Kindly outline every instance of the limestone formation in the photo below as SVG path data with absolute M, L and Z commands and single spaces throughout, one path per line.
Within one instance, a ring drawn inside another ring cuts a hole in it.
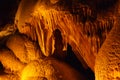
M 6 50 L 7 49 L 3 50 L 0 50 L 1 51 L 0 56 L 0 60 L 3 65 L 4 66 L 6 71 L 9 73 L 13 72 L 18 73 L 24 68 L 25 64 L 19 61 L 15 56 L 12 51 Z M 19 66 L 18 67 L 18 65 L 19 65 Z
M 106 16 L 98 14 L 96 20 L 94 15 L 95 15 L 94 10 L 92 10 L 89 6 L 78 4 L 81 6 L 79 7 L 77 9 L 73 3 L 72 9 L 68 9 L 67 7 L 64 11 L 64 6 L 62 7 L 56 4 L 54 6 L 48 5 L 50 3 L 45 3 L 45 1 L 32 1 L 29 3 L 27 3 L 27 0 L 21 2 L 20 6 L 16 15 L 15 21 L 18 21 L 18 24 L 17 24 L 19 32 L 27 35 L 33 40 L 38 40 L 38 42 L 42 52 L 45 56 L 49 56 L 53 54 L 55 48 L 54 45 L 55 42 L 53 32 L 57 29 L 59 29 L 60 30 L 62 34 L 61 34 L 63 38 L 62 42 L 64 43 L 63 47 L 66 48 L 66 44 L 68 43 L 72 46 L 75 53 L 79 60 L 84 64 L 85 64 L 84 61 L 87 63 L 90 68 L 94 71 L 95 56 L 97 55 L 99 49 L 106 38 L 107 35 L 114 25 L 114 21 L 115 17 L 113 13 L 109 12 L 113 15 L 109 16 Z M 26 9 L 21 9 L 22 6 L 23 8 L 25 4 L 28 4 Z M 82 20 L 85 18 L 86 16 L 86 18 L 85 22 Z M 92 19 L 95 19 L 93 22 L 92 23 Z M 83 18 L 80 17 L 82 16 Z
M 95 75 L 95 80 L 119 80 L 120 78 L 120 23 L 119 25 L 120 17 L 120 10 L 119 8 L 120 0 L 109 0 L 103 1 L 105 0 L 99 0 L 95 1 L 95 0 L 90 1 L 86 0 L 85 1 L 79 0 L 21 0 L 17 11 L 15 17 L 14 24 L 10 25 L 7 24 L 5 27 L 0 29 L 0 62 L 4 69 L 5 74 L 0 75 L 0 80 L 5 80 L 3 79 L 10 80 L 88 80 L 89 78 L 82 75 L 78 68 L 75 68 L 66 61 L 67 53 L 67 45 L 71 45 L 74 54 L 82 65 L 85 70 L 89 73 L 89 68 Z
M 19 34 L 11 36 L 10 36 L 8 40 L 7 41 L 6 46 L 10 49 L 12 50 L 10 51 L 13 51 L 15 55 L 21 62 L 26 63 L 30 62 L 32 60 L 36 60 L 40 58 L 40 53 L 39 48 L 36 43 L 33 42 L 26 38 L 21 35 L 17 35 Z
M 46 60 L 32 61 L 23 69 L 21 77 L 21 80 L 34 80 L 32 79 L 37 80 L 41 80 L 45 78 L 45 79 L 50 80 L 69 80 L 67 79 L 72 80 L 80 80 L 78 79 L 86 80 L 85 78 L 76 71 L 66 64 L 62 62 L 58 61 L 54 59 L 50 59 Z M 66 73 L 67 71 L 67 75 Z

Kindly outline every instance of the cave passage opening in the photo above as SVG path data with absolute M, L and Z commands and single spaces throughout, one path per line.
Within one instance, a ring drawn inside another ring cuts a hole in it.
M 78 71 L 88 78 L 88 80 L 95 80 L 95 76 L 93 71 L 88 67 L 89 68 L 85 69 L 80 61 L 80 59 L 79 61 L 73 50 L 72 49 L 71 45 L 67 43 L 67 50 L 65 51 L 63 51 L 63 39 L 61 33 L 62 32 L 58 29 L 57 29 L 53 31 L 53 34 L 55 38 L 55 46 L 54 44 L 55 50 L 52 56 L 57 59 L 60 60 L 61 60 L 66 63 L 72 67 L 76 70 Z

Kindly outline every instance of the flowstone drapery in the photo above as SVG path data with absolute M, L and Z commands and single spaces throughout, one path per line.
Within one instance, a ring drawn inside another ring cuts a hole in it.
M 81 63 L 85 70 L 86 69 L 90 68 L 94 73 L 95 71 L 95 76 L 96 80 L 100 80 L 119 79 L 119 75 L 120 71 L 118 70 L 117 71 L 112 70 L 110 76 L 108 70 L 110 69 L 114 69 L 114 66 L 109 68 L 110 67 L 107 66 L 111 65 L 114 59 L 108 58 L 112 55 L 116 60 L 116 56 L 118 57 L 116 61 L 118 61 L 118 63 L 113 65 L 116 65 L 116 69 L 119 69 L 119 54 L 116 53 L 119 52 L 119 48 L 118 49 L 117 47 L 117 52 L 110 52 L 113 50 L 109 49 L 114 46 L 115 43 L 118 47 L 119 47 L 119 39 L 120 41 L 119 34 L 119 29 L 120 31 L 119 24 L 119 6 L 118 8 L 119 1 L 114 6 L 114 10 L 112 5 L 104 14 L 102 11 L 98 12 L 90 3 L 89 5 L 76 0 L 76 1 L 69 0 L 69 5 L 67 0 L 64 1 L 60 0 L 22 0 L 18 8 L 13 25 L 8 25 L 3 29 L 1 29 L 0 36 L 1 40 L 5 37 L 8 37 L 7 38 L 4 43 L 6 47 L 0 49 L 0 61 L 5 69 L 4 72 L 9 74 L 1 76 L 0 75 L 0 79 L 4 79 L 5 78 L 9 80 L 17 79 L 24 80 L 42 80 L 46 79 L 51 80 L 86 80 L 86 78 L 80 73 L 69 65 L 63 60 L 67 57 L 66 53 L 68 44 L 71 46 L 73 51 L 77 58 Z M 60 58 L 61 59 L 56 59 L 56 58 Z M 72 76 L 67 76 L 70 75 Z

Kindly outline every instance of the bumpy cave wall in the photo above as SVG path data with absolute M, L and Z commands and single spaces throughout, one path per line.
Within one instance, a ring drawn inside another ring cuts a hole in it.
M 33 79 L 50 79 L 54 80 L 63 79 L 63 80 L 72 79 L 78 80 L 83 77 L 74 76 L 68 77 L 68 76 L 64 74 L 64 70 L 69 72 L 72 76 L 71 72 L 74 72 L 70 66 L 70 68 L 65 64 L 53 59 L 44 60 L 44 58 L 54 57 L 62 59 L 63 62 L 66 57 L 67 59 L 66 54 L 68 44 L 72 47 L 73 53 L 76 57 L 82 64 L 82 66 L 86 69 L 90 68 L 95 74 L 96 80 L 102 80 L 117 79 L 119 80 L 119 55 L 117 52 L 120 52 L 118 47 L 116 52 L 112 52 L 112 49 L 109 49 L 109 48 L 113 47 L 115 43 L 119 48 L 119 30 L 120 30 L 118 23 L 119 23 L 119 9 L 118 4 L 119 6 L 119 1 L 115 0 L 114 1 L 110 0 L 105 0 L 107 1 L 101 0 L 94 0 L 90 2 L 91 1 L 85 0 L 86 1 L 78 0 L 49 0 L 22 0 L 15 16 L 14 24 L 12 25 L 6 25 L 5 28 L 1 28 L 0 37 L 2 42 L 2 39 L 4 43 L 0 43 L 6 47 L 10 49 L 3 49 L 1 48 L 0 60 L 2 64 L 5 68 L 5 72 L 9 73 L 9 74 L 13 73 L 15 74 L 14 78 L 16 78 L 16 73 L 22 80 L 26 79 L 29 80 L 30 76 Z M 33 73 L 26 75 L 28 71 L 29 74 L 29 71 L 31 65 L 33 68 Z M 60 72 L 56 73 L 54 72 L 55 68 L 54 67 L 57 66 L 56 69 L 60 70 Z M 117 62 L 115 65 L 111 56 L 113 56 Z M 112 68 L 112 71 L 111 68 L 112 61 L 116 67 Z M 48 67 L 48 71 L 44 71 L 46 70 L 42 68 L 44 67 Z M 63 70 L 58 67 L 62 66 Z M 61 73 L 64 76 L 62 77 L 61 78 Z M 79 72 L 74 71 L 76 74 Z M 8 62 L 12 64 L 10 66 Z M 111 70 L 111 74 L 107 74 L 110 72 Z M 41 63 L 44 64 L 40 66 Z M 51 66 L 51 64 L 53 65 L 55 66 Z M 34 77 L 34 75 L 36 76 L 38 77 Z M 34 71 L 38 70 L 37 72 Z M 57 35 L 54 34 L 59 34 Z M 59 36 L 58 38 L 56 37 Z M 42 61 L 40 60 L 43 59 Z M 20 65 L 18 66 L 15 65 Z M 37 67 L 34 66 L 39 66 Z M 115 68 L 116 70 L 113 69 Z M 51 73 L 48 72 L 50 71 Z
M 120 54 L 119 56 L 120 50 L 120 31 L 119 33 L 120 29 L 120 25 L 118 23 L 112 30 L 109 35 L 107 39 L 105 41 L 101 49 L 100 49 L 98 54 L 96 58 L 95 70 L 96 80 L 119 80 L 120 78 Z
M 117 17 L 115 25 L 109 34 L 107 38 L 103 44 L 101 49 L 100 49 L 98 54 L 96 58 L 95 70 L 96 80 L 119 80 L 120 78 L 120 27 L 119 20 L 120 22 L 119 4 L 120 4 L 118 1 L 117 9 L 119 11 L 116 11 L 116 15 Z

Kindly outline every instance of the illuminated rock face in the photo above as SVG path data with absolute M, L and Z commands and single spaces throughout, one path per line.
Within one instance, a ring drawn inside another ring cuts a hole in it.
M 12 51 L 7 50 L 5 49 L 6 50 L 1 50 L 0 59 L 1 63 L 2 63 L 6 70 L 5 71 L 9 73 L 12 72 L 19 73 L 19 71 L 21 71 L 24 67 L 25 65 L 16 58 L 12 52 Z M 19 65 L 19 66 L 18 67 L 18 65 Z
M 113 28 L 109 34 L 107 38 L 103 44 L 101 48 L 98 53 L 97 58 L 96 56 L 95 71 L 96 80 L 119 80 L 120 78 L 120 22 L 119 24 L 120 19 L 119 14 L 120 16 L 119 12 L 120 8 L 119 5 L 120 3 L 118 2 L 117 10 L 116 15 L 117 16 L 118 16 L 115 23 L 115 27 L 113 27 Z
M 111 29 L 114 25 L 114 21 L 115 17 L 111 12 L 109 16 L 104 16 L 99 14 L 97 15 L 89 6 L 85 5 L 79 4 L 79 7 L 75 7 L 74 4 L 70 7 L 68 4 L 67 8 L 64 4 L 61 8 L 60 4 L 59 6 L 59 2 L 55 4 L 54 5 L 49 2 L 43 1 L 39 1 L 35 0 L 35 1 L 32 0 L 28 2 L 29 1 L 25 0 L 23 1 L 22 1 L 18 9 L 18 11 L 16 15 L 15 21 L 18 27 L 20 33 L 26 34 L 28 37 L 32 37 L 30 38 L 35 41 L 38 40 L 38 42 L 42 52 L 45 56 L 49 56 L 53 54 L 55 47 L 55 41 L 53 33 L 56 29 L 59 29 L 61 33 L 63 40 L 62 39 L 63 44 L 63 48 L 65 51 L 66 47 L 67 43 L 68 43 L 72 46 L 75 53 L 79 60 L 84 64 L 85 64 L 84 61 L 87 63 L 90 68 L 94 71 L 95 56 L 97 55 L 99 49 L 106 38 L 107 35 Z M 23 9 L 21 8 L 26 7 Z
M 109 80 L 120 79 L 120 74 L 119 65 L 120 61 L 119 56 L 120 58 L 119 51 L 120 40 L 119 29 L 120 31 L 119 25 L 116 24 L 119 23 L 118 17 L 115 13 L 116 8 L 111 11 L 112 10 L 107 10 L 106 13 L 96 13 L 93 8 L 92 8 L 88 5 L 83 4 L 81 3 L 74 2 L 71 0 L 69 1 L 70 5 L 68 4 L 67 0 L 49 0 L 51 1 L 45 0 L 22 0 L 17 11 L 15 19 L 15 25 L 18 29 L 19 30 L 19 34 L 15 34 L 9 37 L 6 42 L 6 47 L 10 49 L 9 51 L 8 49 L 4 50 L 0 49 L 1 54 L 0 55 L 0 61 L 3 65 L 6 71 L 10 75 L 0 76 L 0 79 L 3 79 L 4 77 L 9 80 L 12 79 L 7 76 L 10 76 L 16 78 L 16 75 L 21 80 L 36 80 L 40 79 L 45 80 L 43 79 L 54 80 L 77 80 L 82 79 L 80 80 L 85 80 L 81 74 L 78 74 L 78 72 L 65 63 L 59 61 L 55 59 L 50 57 L 57 53 L 57 57 L 58 56 L 65 58 L 64 53 L 63 53 L 67 48 L 67 44 L 71 45 L 72 48 L 75 54 L 84 67 L 84 68 L 88 67 L 92 69 L 92 71 L 96 73 L 95 74 L 96 80 Z M 8 33 L 8 36 L 10 31 L 4 32 L 4 29 L 0 34 L 0 38 L 4 37 L 3 33 Z M 61 38 L 57 38 L 57 34 L 59 34 Z M 11 73 L 15 74 L 15 75 L 11 75 Z M 108 35 L 109 31 L 111 33 Z M 55 72 L 58 71 L 58 73 Z
M 51 80 L 69 80 L 67 79 L 72 80 L 77 80 L 79 79 L 86 80 L 82 75 L 78 74 L 78 72 L 73 69 L 69 66 L 63 62 L 58 61 L 54 59 L 49 59 L 47 60 L 38 60 L 32 61 L 23 69 L 22 73 L 21 80 L 42 80 L 46 79 Z
M 96 58 L 95 70 L 96 80 L 119 80 L 120 78 L 120 30 L 119 32 L 120 28 L 120 24 L 117 24 L 112 30 L 109 35 L 105 42 L 104 43 L 98 54 Z
M 36 43 L 31 41 L 24 36 L 19 34 L 15 34 L 17 35 L 10 36 L 10 37 L 7 42 L 6 45 L 10 50 L 12 50 L 15 55 L 20 61 L 24 63 L 28 63 L 33 60 L 39 60 L 37 59 L 41 58 L 40 52 L 39 48 Z
M 71 67 L 67 64 L 54 58 L 47 58 L 47 57 L 43 59 L 41 52 L 37 51 L 39 50 L 36 46 L 36 44 L 35 44 L 23 35 L 19 34 L 15 34 L 17 35 L 10 36 L 8 40 L 6 46 L 11 50 L 5 49 L 0 49 L 0 60 L 5 69 L 4 72 L 8 73 L 9 74 L 0 75 L 0 79 L 2 80 L 6 79 L 7 80 L 42 80 L 46 79 L 51 80 L 77 80 L 79 79 L 86 80 L 86 78 L 73 68 Z

